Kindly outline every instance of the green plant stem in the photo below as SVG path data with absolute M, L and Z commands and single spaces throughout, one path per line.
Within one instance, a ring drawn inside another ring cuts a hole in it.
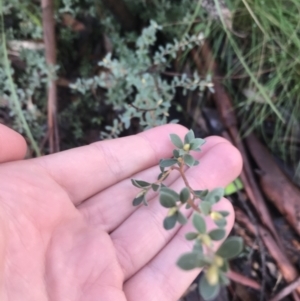
M 200 209 L 195 205 L 194 201 L 196 196 L 193 190 L 189 184 L 184 172 L 184 163 L 182 162 L 181 161 L 179 169 L 178 167 L 171 167 L 172 170 L 177 170 L 180 174 L 186 186 L 190 191 L 193 195 L 194 197 L 193 199 L 189 199 L 187 203 L 193 208 L 196 212 L 201 213 Z
M 37 156 L 40 156 L 41 154 L 40 150 L 33 136 L 28 124 L 22 111 L 22 109 L 19 101 L 18 100 L 17 94 L 14 85 L 13 79 L 11 75 L 9 62 L 7 49 L 6 46 L 6 38 L 4 30 L 3 13 L 3 7 L 2 0 L 0 0 L 0 23 L 1 41 L 3 53 L 3 57 L 4 65 L 10 88 L 11 96 L 16 114 L 21 122 L 21 123 L 30 142 L 33 150 L 34 150 Z

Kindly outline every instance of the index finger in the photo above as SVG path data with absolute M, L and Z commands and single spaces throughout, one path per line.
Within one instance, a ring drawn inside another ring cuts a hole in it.
M 140 171 L 148 168 L 157 164 L 161 158 L 167 158 L 172 156 L 173 147 L 169 137 L 170 133 L 175 133 L 183 138 L 187 130 L 184 126 L 173 124 L 160 126 L 133 136 L 106 141 L 97 142 L 90 145 L 31 160 L 45 169 L 55 181 L 63 187 L 69 195 L 74 204 L 77 205 L 88 198 L 108 187 Z

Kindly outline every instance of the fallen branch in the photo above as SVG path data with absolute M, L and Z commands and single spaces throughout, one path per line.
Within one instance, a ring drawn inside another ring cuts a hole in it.
M 56 49 L 55 28 L 54 13 L 53 8 L 53 4 L 52 0 L 41 0 L 42 12 L 43 26 L 45 50 L 46 61 L 50 70 L 52 70 L 56 64 Z M 52 153 L 59 151 L 59 140 L 57 120 L 57 88 L 55 79 L 51 79 L 48 88 L 48 120 L 49 142 L 49 152 Z
M 261 182 L 261 186 L 264 192 L 282 214 L 285 218 L 300 236 L 300 226 L 299 222 L 300 218 L 300 205 L 299 201 L 300 191 L 286 176 L 280 169 L 272 158 L 271 154 L 259 141 L 252 133 L 246 139 L 247 146 L 261 171 L 259 174 Z
M 238 273 L 231 270 L 227 273 L 228 278 L 233 281 L 252 288 L 256 290 L 260 290 L 261 289 L 261 285 L 255 281 Z

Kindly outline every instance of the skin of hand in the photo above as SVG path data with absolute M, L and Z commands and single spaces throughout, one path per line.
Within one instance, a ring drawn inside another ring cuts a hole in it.
M 124 301 L 177 301 L 200 271 L 182 271 L 175 265 L 180 254 L 191 251 L 192 243 L 185 240 L 184 234 L 193 228 L 190 222 L 186 225 L 167 231 L 163 229 L 162 223 L 167 211 L 159 203 L 155 194 L 150 195 L 149 207 L 132 207 L 132 200 L 139 191 L 130 183 L 130 177 L 154 182 L 160 170 L 157 165 L 160 158 L 167 158 L 172 156 L 173 147 L 169 138 L 171 132 L 183 137 L 188 130 L 180 125 L 167 125 L 149 130 L 137 135 L 113 140 L 100 142 L 55 154 L 34 159 L 21 160 L 26 152 L 26 145 L 24 139 L 16 133 L 1 125 L 0 132 L 0 301 Z M 209 137 L 201 152 L 195 153 L 201 163 L 197 166 L 186 171 L 186 175 L 191 186 L 195 189 L 213 188 L 226 185 L 236 178 L 241 171 L 242 161 L 239 152 L 227 141 L 219 137 Z M 229 201 L 222 199 L 214 208 L 229 211 L 227 234 L 234 223 L 234 212 Z M 184 185 L 177 172 L 173 172 L 165 182 L 178 192 Z M 186 216 L 191 216 L 191 211 L 185 210 Z M 208 222 L 212 229 L 213 224 Z

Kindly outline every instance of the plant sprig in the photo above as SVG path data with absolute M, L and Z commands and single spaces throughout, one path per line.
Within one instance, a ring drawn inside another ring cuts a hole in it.
M 229 284 L 229 280 L 226 274 L 229 268 L 228 260 L 237 256 L 243 250 L 243 243 L 240 237 L 233 236 L 226 239 L 218 250 L 214 251 L 214 242 L 223 240 L 226 235 L 225 227 L 227 223 L 226 217 L 230 214 L 226 211 L 217 211 L 213 209 L 214 205 L 221 200 L 224 195 L 224 189 L 219 187 L 212 190 L 195 190 L 191 187 L 185 174 L 187 168 L 199 165 L 199 162 L 191 153 L 191 151 L 201 152 L 201 146 L 205 143 L 205 139 L 196 138 L 192 129 L 185 136 L 183 142 L 177 134 L 170 134 L 170 139 L 175 147 L 172 158 L 162 159 L 159 162 L 160 172 L 156 181 L 152 183 L 140 180 L 132 179 L 132 184 L 141 189 L 133 201 L 133 205 L 137 206 L 141 204 L 148 205 L 146 198 L 147 193 L 152 190 L 159 193 L 159 201 L 162 206 L 168 209 L 168 213 L 163 222 L 163 226 L 167 231 L 173 228 L 178 224 L 183 225 L 187 223 L 187 218 L 181 211 L 184 206 L 187 209 L 191 208 L 194 212 L 192 217 L 192 221 L 195 231 L 186 233 L 185 239 L 195 242 L 192 251 L 184 254 L 178 259 L 177 264 L 182 270 L 190 270 L 196 268 L 203 268 L 204 274 L 199 281 L 199 292 L 205 300 L 210 300 L 217 296 L 221 286 Z M 173 171 L 179 172 L 183 180 L 185 185 L 179 193 L 168 187 L 163 183 Z M 207 219 L 211 219 L 217 227 L 212 230 L 208 230 L 207 224 Z

